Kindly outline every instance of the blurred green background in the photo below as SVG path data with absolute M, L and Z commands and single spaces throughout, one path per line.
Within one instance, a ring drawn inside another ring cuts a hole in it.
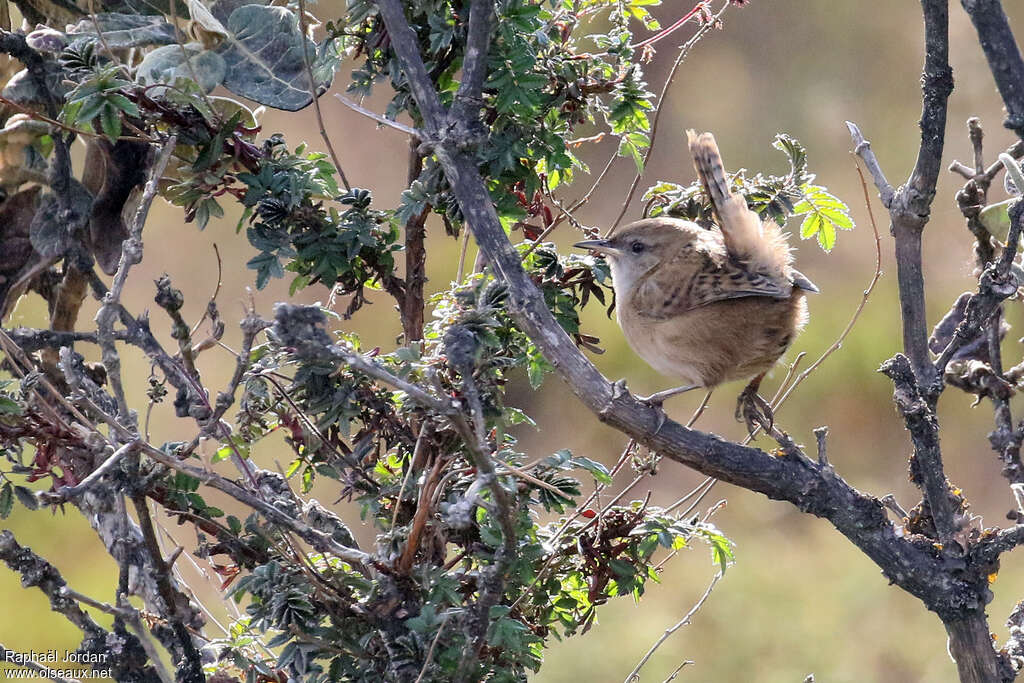
M 786 358 L 806 350 L 809 362 L 827 348 L 846 325 L 874 269 L 873 241 L 844 119 L 858 122 L 894 186 L 907 177 L 916 156 L 920 102 L 918 83 L 923 56 L 920 8 L 917 2 L 825 2 L 756 0 L 726 13 L 723 31 L 714 31 L 687 57 L 665 106 L 656 148 L 640 189 L 660 180 L 689 182 L 693 175 L 682 132 L 691 127 L 715 132 L 728 168 L 783 172 L 786 159 L 769 146 L 776 132 L 788 132 L 805 143 L 818 179 L 849 204 L 859 225 L 826 256 L 811 242 L 799 243 L 798 265 L 823 291 L 810 300 L 811 323 Z M 813 672 L 817 681 L 955 681 L 942 625 L 914 599 L 888 584 L 875 566 L 827 524 L 752 493 L 719 483 L 703 505 L 729 501 L 713 520 L 735 541 L 737 560 L 696 617 L 662 646 L 643 670 L 644 680 L 664 680 L 683 660 L 692 660 L 678 680 L 796 682 Z M 870 194 L 883 237 L 883 277 L 851 336 L 777 414 L 777 422 L 799 442 L 814 446 L 813 427 L 830 424 L 829 458 L 850 484 L 876 495 L 892 493 L 907 509 L 919 500 L 906 478 L 909 441 L 891 402 L 891 384 L 875 369 L 900 348 L 894 265 L 886 221 L 873 189 Z M 663 630 L 678 621 L 700 597 L 714 572 L 708 549 L 697 544 L 667 564 L 661 585 L 653 585 L 639 604 L 623 598 L 604 607 L 590 634 L 552 646 L 537 681 L 621 681 Z M 216 283 L 215 242 L 224 258 L 224 280 L 218 303 L 229 324 L 228 344 L 238 342 L 234 328 L 253 277 L 243 264 L 255 252 L 235 233 L 233 216 L 201 232 L 182 222 L 180 212 L 160 203 L 146 227 L 146 261 L 132 273 L 125 301 L 131 310 L 153 308 L 151 281 L 166 271 L 187 296 L 186 317 L 196 321 Z M 944 454 L 949 478 L 963 489 L 986 525 L 1006 524 L 1005 513 L 1015 505 L 986 439 L 992 410 L 950 390 L 940 402 Z M 1003 113 L 975 34 L 958 3 L 951 3 L 951 55 L 957 87 L 951 99 L 945 160 L 970 160 L 965 120 L 979 115 L 987 131 L 987 162 L 1014 139 L 1001 125 Z M 58 566 L 74 589 L 109 601 L 117 571 L 87 524 L 75 511 L 29 513 L 20 507 L 3 525 Z M 322 99 L 327 127 L 353 184 L 371 189 L 382 206 L 395 206 L 405 180 L 406 140 L 343 107 L 333 98 Z M 565 447 L 611 465 L 626 441 L 588 414 L 554 377 L 537 393 L 517 384 L 517 400 L 537 420 L 540 430 L 523 434 L 523 446 L 533 456 Z M 960 292 L 973 288 L 971 240 L 953 200 L 959 178 L 943 173 L 925 240 L 929 319 L 936 322 Z M 14 573 L 0 568 L 0 642 L 19 650 L 75 647 L 79 636 L 63 619 L 52 616 L 41 593 L 22 590 Z M 609 378 L 626 377 L 632 389 L 646 393 L 670 386 L 630 352 L 613 322 L 596 305 L 586 312 L 586 328 L 601 337 L 606 353 L 593 359 Z M 587 224 L 606 226 L 617 215 L 633 172 L 632 162 L 622 159 L 593 200 L 577 214 Z M 1006 556 L 988 612 L 997 637 L 1006 638 L 1002 622 L 1024 591 L 1024 554 Z M 379 296 L 350 323 L 371 346 L 393 347 L 398 330 L 388 299 Z M 652 491 L 652 504 L 668 504 L 703 480 L 703 476 L 667 460 L 636 496 Z M 719 388 L 698 426 L 735 440 L 744 434 L 732 416 L 739 383 Z M 293 146 L 303 139 L 321 150 L 313 110 L 297 113 L 267 112 L 263 132 L 283 131 Z M 442 289 L 455 274 L 458 246 L 430 223 L 430 289 Z M 217 576 L 183 556 L 176 564 L 221 625 L 230 620 L 219 597 Z M 653 90 L 659 90 L 686 30 L 662 42 L 646 74 Z M 199 363 L 209 387 L 223 386 L 234 363 L 226 353 L 211 350 Z M 154 417 L 155 441 L 193 435 L 193 426 L 161 410 Z M 128 353 L 125 360 L 139 406 L 149 365 Z M 45 320 L 37 300 L 24 299 L 15 313 L 13 324 L 39 325 Z M 269 314 L 273 302 L 287 297 L 287 283 L 279 281 L 254 296 L 259 310 Z M 688 395 L 671 401 L 667 409 L 679 420 L 689 417 L 701 397 Z M 665 26 L 690 7 L 690 2 L 668 3 L 654 10 Z M 581 151 L 597 172 L 613 147 L 606 142 Z M 288 452 L 268 446 L 257 457 L 264 468 L 287 463 Z M 1007 367 L 1020 362 L 1019 333 L 1011 330 L 1004 354 Z M 1012 2 L 1006 6 L 1019 35 L 1024 32 L 1024 8 Z M 167 528 L 178 544 L 192 542 L 186 526 Z M 372 543 L 372 532 L 348 514 L 364 542 Z M 1008 312 L 1016 330 L 1024 329 L 1019 305 Z M 306 300 L 327 299 L 327 291 L 312 289 L 300 295 Z M 583 176 L 567 197 L 580 195 L 592 180 Z M 565 248 L 575 240 L 570 229 L 555 234 Z M 155 313 L 153 327 L 166 335 L 170 325 Z M 765 390 L 771 393 L 785 373 L 777 369 Z M 335 15 L 330 4 L 315 8 L 324 20 Z M 377 97 L 367 105 L 381 112 L 386 98 Z M 626 219 L 638 217 L 641 206 L 635 202 Z M 320 500 L 333 501 L 333 491 L 322 490 Z

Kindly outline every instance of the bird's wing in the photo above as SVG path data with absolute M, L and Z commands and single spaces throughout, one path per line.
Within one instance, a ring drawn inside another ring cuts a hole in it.
M 734 259 L 750 264 L 753 269 L 777 273 L 780 280 L 791 259 L 788 244 L 775 225 L 764 226 L 759 216 L 749 209 L 743 196 L 732 193 L 725 175 L 722 159 L 714 136 L 708 132 L 698 135 L 690 129 L 687 133 L 690 150 L 698 176 L 712 203 L 728 252 Z
M 709 240 L 697 245 L 696 251 L 682 252 L 675 258 L 684 258 L 696 264 L 690 269 L 691 277 L 680 276 L 688 269 L 664 266 L 653 269 L 639 279 L 633 291 L 635 310 L 642 311 L 645 318 L 667 319 L 719 301 L 755 296 L 785 299 L 792 295 L 794 285 L 791 281 L 781 280 L 770 273 L 756 270 L 729 257 L 720 243 Z

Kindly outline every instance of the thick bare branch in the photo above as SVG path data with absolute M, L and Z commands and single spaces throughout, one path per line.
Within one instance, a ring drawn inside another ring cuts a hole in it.
M 1008 113 L 1004 125 L 1024 138 L 1024 72 L 1024 59 L 1017 44 L 1000 0 L 961 0 L 961 4 L 969 16 L 977 31 L 980 44 L 984 52 L 995 81 Z
M 462 79 L 452 106 L 452 114 L 454 118 L 469 121 L 476 121 L 483 105 L 482 90 L 487 71 L 487 58 L 494 15 L 494 9 L 492 0 L 472 0 L 469 11 L 468 32 L 462 71 Z
M 928 354 L 928 329 L 926 316 L 921 244 L 923 230 L 928 221 L 942 159 L 945 136 L 947 101 L 953 87 L 952 71 L 948 62 L 948 0 L 922 0 L 925 29 L 925 63 L 922 77 L 923 101 L 921 121 L 921 141 L 915 166 L 906 183 L 893 192 L 869 146 L 855 125 L 849 124 L 856 151 L 866 163 L 880 192 L 882 201 L 890 213 L 894 238 L 903 328 L 904 350 L 923 386 L 930 386 L 935 372 Z

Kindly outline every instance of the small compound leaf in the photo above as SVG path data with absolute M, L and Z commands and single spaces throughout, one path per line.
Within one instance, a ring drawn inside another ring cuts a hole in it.
M 151 51 L 143 60 L 138 69 L 137 76 L 140 82 L 144 84 L 165 83 L 171 85 L 178 79 L 198 79 L 198 84 L 207 94 L 223 82 L 227 72 L 227 66 L 223 57 L 217 52 L 204 49 L 200 43 L 189 43 L 185 45 L 167 45 Z
M 228 38 L 218 51 L 228 66 L 223 85 L 234 93 L 268 106 L 289 111 L 298 111 L 313 102 L 302 49 L 307 49 L 311 61 L 317 56 L 317 45 L 300 34 L 297 17 L 291 10 L 281 7 L 251 4 L 241 6 L 232 12 L 227 23 Z M 317 91 L 323 91 L 329 85 L 329 81 L 317 83 Z
M 806 183 L 800 189 L 801 199 L 793 207 L 793 214 L 806 216 L 801 225 L 801 239 L 816 237 L 820 245 L 827 253 L 835 246 L 837 229 L 848 230 L 855 227 L 847 205 L 829 192 L 824 187 Z
M 772 146 L 776 149 L 785 153 L 789 160 L 791 169 L 790 174 L 791 178 L 798 184 L 803 184 L 807 174 L 807 157 L 806 148 L 797 139 L 785 134 L 778 134 Z

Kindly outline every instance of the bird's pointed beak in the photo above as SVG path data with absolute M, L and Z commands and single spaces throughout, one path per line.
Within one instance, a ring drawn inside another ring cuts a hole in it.
M 579 242 L 573 245 L 573 247 L 595 251 L 604 254 L 613 254 L 618 252 L 618 249 L 612 244 L 610 240 L 600 239 L 595 240 L 588 240 Z

